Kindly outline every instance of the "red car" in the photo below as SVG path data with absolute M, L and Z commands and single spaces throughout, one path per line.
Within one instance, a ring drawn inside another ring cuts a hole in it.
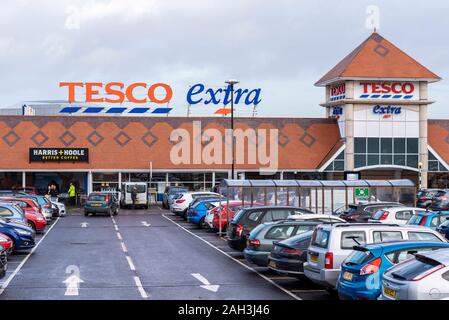
M 1 233 L 0 234 L 0 246 L 2 246 L 6 251 L 7 249 L 8 254 L 12 252 L 13 248 L 13 241 L 7 236 Z
M 214 214 L 214 215 L 212 223 L 214 229 L 219 230 L 220 230 L 220 223 L 221 225 L 221 230 L 225 232 L 227 224 L 227 220 L 228 218 L 230 222 L 231 221 L 237 212 L 244 207 L 250 206 L 248 205 L 242 205 L 242 201 L 238 200 L 239 201 L 231 201 L 229 202 L 229 206 L 230 208 L 228 210 L 228 205 L 226 202 L 222 203 L 221 209 L 220 206 L 219 206 L 215 208 L 210 212 Z M 221 215 L 221 220 L 220 217 L 220 213 Z M 229 216 L 227 219 L 227 215 Z
M 32 199 L 26 198 L 3 197 L 0 200 L 6 202 L 14 203 L 18 205 L 24 212 L 27 220 L 28 225 L 32 228 L 37 232 L 42 232 L 46 228 L 47 222 L 44 216 L 42 215 L 40 206 Z

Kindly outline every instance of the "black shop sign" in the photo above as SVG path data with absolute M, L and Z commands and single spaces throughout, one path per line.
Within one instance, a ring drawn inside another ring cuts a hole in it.
M 89 162 L 89 148 L 29 148 L 29 162 Z

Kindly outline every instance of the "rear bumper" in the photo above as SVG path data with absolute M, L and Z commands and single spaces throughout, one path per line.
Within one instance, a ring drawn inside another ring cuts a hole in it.
M 108 212 L 110 208 L 108 207 L 85 207 L 84 212 L 85 210 L 85 213 L 91 212 L 94 213 L 108 213 Z
M 366 289 L 366 281 L 362 282 L 352 282 L 340 280 L 337 287 L 339 294 L 340 294 L 354 300 L 377 300 L 381 292 L 380 288 L 376 289 L 374 288 L 370 290 Z
M 317 269 L 310 266 L 308 262 L 304 262 L 304 274 L 313 282 L 321 286 L 326 287 L 336 288 L 338 279 L 340 274 L 340 269 Z
M 229 247 L 236 250 L 243 251 L 246 246 L 246 240 L 239 238 L 228 238 L 227 241 Z
M 280 273 L 282 273 L 290 275 L 303 275 L 304 273 L 303 266 L 303 262 L 298 260 L 288 259 L 278 259 L 270 256 L 268 259 L 269 264 L 268 266 L 270 269 Z
M 244 255 L 247 261 L 251 263 L 259 266 L 266 267 L 268 264 L 268 258 L 269 252 L 251 250 L 248 247 L 244 249 Z
M 187 221 L 190 223 L 199 224 L 202 217 L 203 216 L 194 215 L 196 216 L 190 215 L 187 216 Z

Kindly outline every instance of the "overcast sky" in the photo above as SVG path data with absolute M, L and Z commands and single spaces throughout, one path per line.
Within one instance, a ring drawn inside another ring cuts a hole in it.
M 415 1 L 399 0 L 378 1 L 348 0 L 343 1 L 319 0 L 117 0 L 16 0 L 2 2 L 0 10 L 0 106 L 10 106 L 24 100 L 67 99 L 66 90 L 59 88 L 59 81 L 132 82 L 166 82 L 174 88 L 173 114 L 185 114 L 186 106 L 185 95 L 190 85 L 201 82 L 213 87 L 221 85 L 225 79 L 237 78 L 245 88 L 262 88 L 262 102 L 258 107 L 258 115 L 306 117 L 322 117 L 325 111 L 318 105 L 324 98 L 324 89 L 314 87 L 314 82 L 372 33 L 366 26 L 367 6 L 376 4 L 380 9 L 380 33 L 444 79 L 430 86 L 430 97 L 438 102 L 431 107 L 430 118 L 449 118 L 449 37 L 448 1 L 440 0 Z

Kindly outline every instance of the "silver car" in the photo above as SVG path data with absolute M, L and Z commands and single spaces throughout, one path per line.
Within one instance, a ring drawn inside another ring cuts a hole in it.
M 384 274 L 382 280 L 382 300 L 440 300 L 449 298 L 449 249 L 442 249 L 422 254 L 416 254 L 414 258 L 410 259 L 387 270 Z
M 64 217 L 66 216 L 66 208 L 64 204 L 55 200 L 52 198 L 50 202 L 58 208 L 59 216 Z

